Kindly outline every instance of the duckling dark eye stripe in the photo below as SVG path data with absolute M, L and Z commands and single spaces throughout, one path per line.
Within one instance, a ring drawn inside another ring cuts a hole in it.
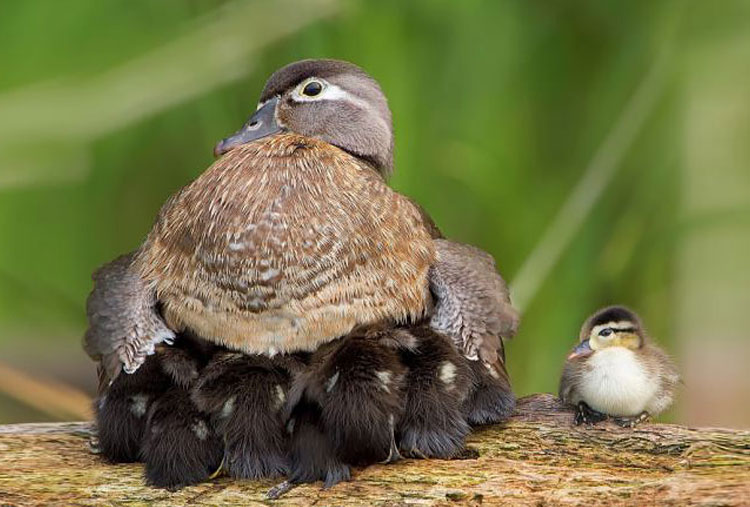
M 609 328 L 613 331 L 617 333 L 635 333 L 636 329 L 633 327 L 629 327 L 627 328 Z

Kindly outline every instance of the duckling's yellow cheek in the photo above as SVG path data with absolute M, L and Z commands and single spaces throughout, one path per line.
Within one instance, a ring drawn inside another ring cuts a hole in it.
M 591 335 L 589 339 L 589 345 L 592 350 L 598 350 L 602 348 L 602 346 L 597 335 Z

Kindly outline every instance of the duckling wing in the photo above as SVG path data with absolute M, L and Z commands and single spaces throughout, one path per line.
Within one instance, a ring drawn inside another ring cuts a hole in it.
M 149 290 L 141 278 L 131 267 L 135 252 L 130 252 L 99 268 L 92 276 L 95 285 L 87 300 L 87 316 L 89 326 L 84 336 L 83 345 L 86 352 L 94 359 L 100 361 L 100 387 L 106 387 L 119 373 L 122 368 L 131 373 L 140 366 L 148 355 L 153 354 L 155 345 L 161 342 L 169 342 L 176 336 L 165 324 L 155 307 L 156 303 L 155 294 Z
M 559 397 L 564 403 L 573 405 L 577 403 L 578 399 L 577 390 L 578 392 L 578 387 L 582 381 L 582 367 L 581 362 L 569 361 L 565 363 L 560 380 L 558 395 Z
M 430 323 L 431 327 L 452 337 L 455 343 L 470 360 L 481 359 L 486 365 L 502 365 L 504 358 L 502 338 L 509 338 L 515 335 L 521 317 L 511 303 L 508 287 L 496 268 L 494 260 L 491 255 L 475 247 L 442 239 L 435 239 L 436 261 L 430 269 L 430 286 L 436 300 L 435 307 Z M 495 372 L 501 376 L 504 372 L 504 365 L 501 372 L 499 368 Z
M 652 344 L 647 344 L 645 348 L 645 356 L 647 359 L 647 367 L 649 371 L 658 381 L 658 389 L 653 399 L 651 400 L 647 409 L 650 414 L 655 415 L 667 409 L 673 403 L 676 391 L 678 387 L 682 382 L 678 369 L 667 353 L 657 346 Z

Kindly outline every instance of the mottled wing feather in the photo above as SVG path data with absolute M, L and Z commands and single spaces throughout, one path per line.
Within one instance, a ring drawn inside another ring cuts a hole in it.
M 170 342 L 174 337 L 174 333 L 165 324 L 156 310 L 154 292 L 148 289 L 138 274 L 130 268 L 136 252 L 132 252 L 116 259 L 98 269 L 93 275 L 94 287 L 87 301 L 87 314 L 89 326 L 84 337 L 84 350 L 93 358 L 100 361 L 100 383 L 105 385 L 116 377 L 122 368 L 129 373 L 134 372 L 143 362 L 148 355 L 153 354 L 155 345 L 163 341 Z
M 437 260 L 430 270 L 430 287 L 436 298 L 435 308 L 431 320 L 431 327 L 452 337 L 457 345 L 470 360 L 481 359 L 486 365 L 494 365 L 504 360 L 502 337 L 508 338 L 515 335 L 519 322 L 518 312 L 512 307 L 507 286 L 497 271 L 492 257 L 478 248 L 441 239 L 434 239 Z M 497 370 L 496 374 L 501 375 L 505 372 Z

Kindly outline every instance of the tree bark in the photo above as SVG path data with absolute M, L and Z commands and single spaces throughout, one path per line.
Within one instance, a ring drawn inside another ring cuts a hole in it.
M 513 505 L 583 504 L 684 505 L 741 505 L 750 503 L 750 431 L 708 428 L 691 428 L 666 424 L 645 424 L 634 429 L 624 429 L 607 422 L 591 427 L 574 427 L 572 413 L 549 394 L 539 394 L 520 399 L 516 413 L 506 424 L 477 429 L 468 440 L 469 447 L 479 452 L 477 458 L 454 460 L 404 460 L 396 464 L 354 470 L 353 480 L 323 492 L 318 484 L 299 486 L 272 503 L 264 497 L 267 490 L 274 485 L 273 481 L 243 481 L 224 478 L 173 492 L 143 486 L 141 464 L 110 465 L 87 449 L 92 426 L 88 423 L 32 424 L 0 426 L 0 505 L 259 505 L 263 504 L 296 505 L 508 504 Z

